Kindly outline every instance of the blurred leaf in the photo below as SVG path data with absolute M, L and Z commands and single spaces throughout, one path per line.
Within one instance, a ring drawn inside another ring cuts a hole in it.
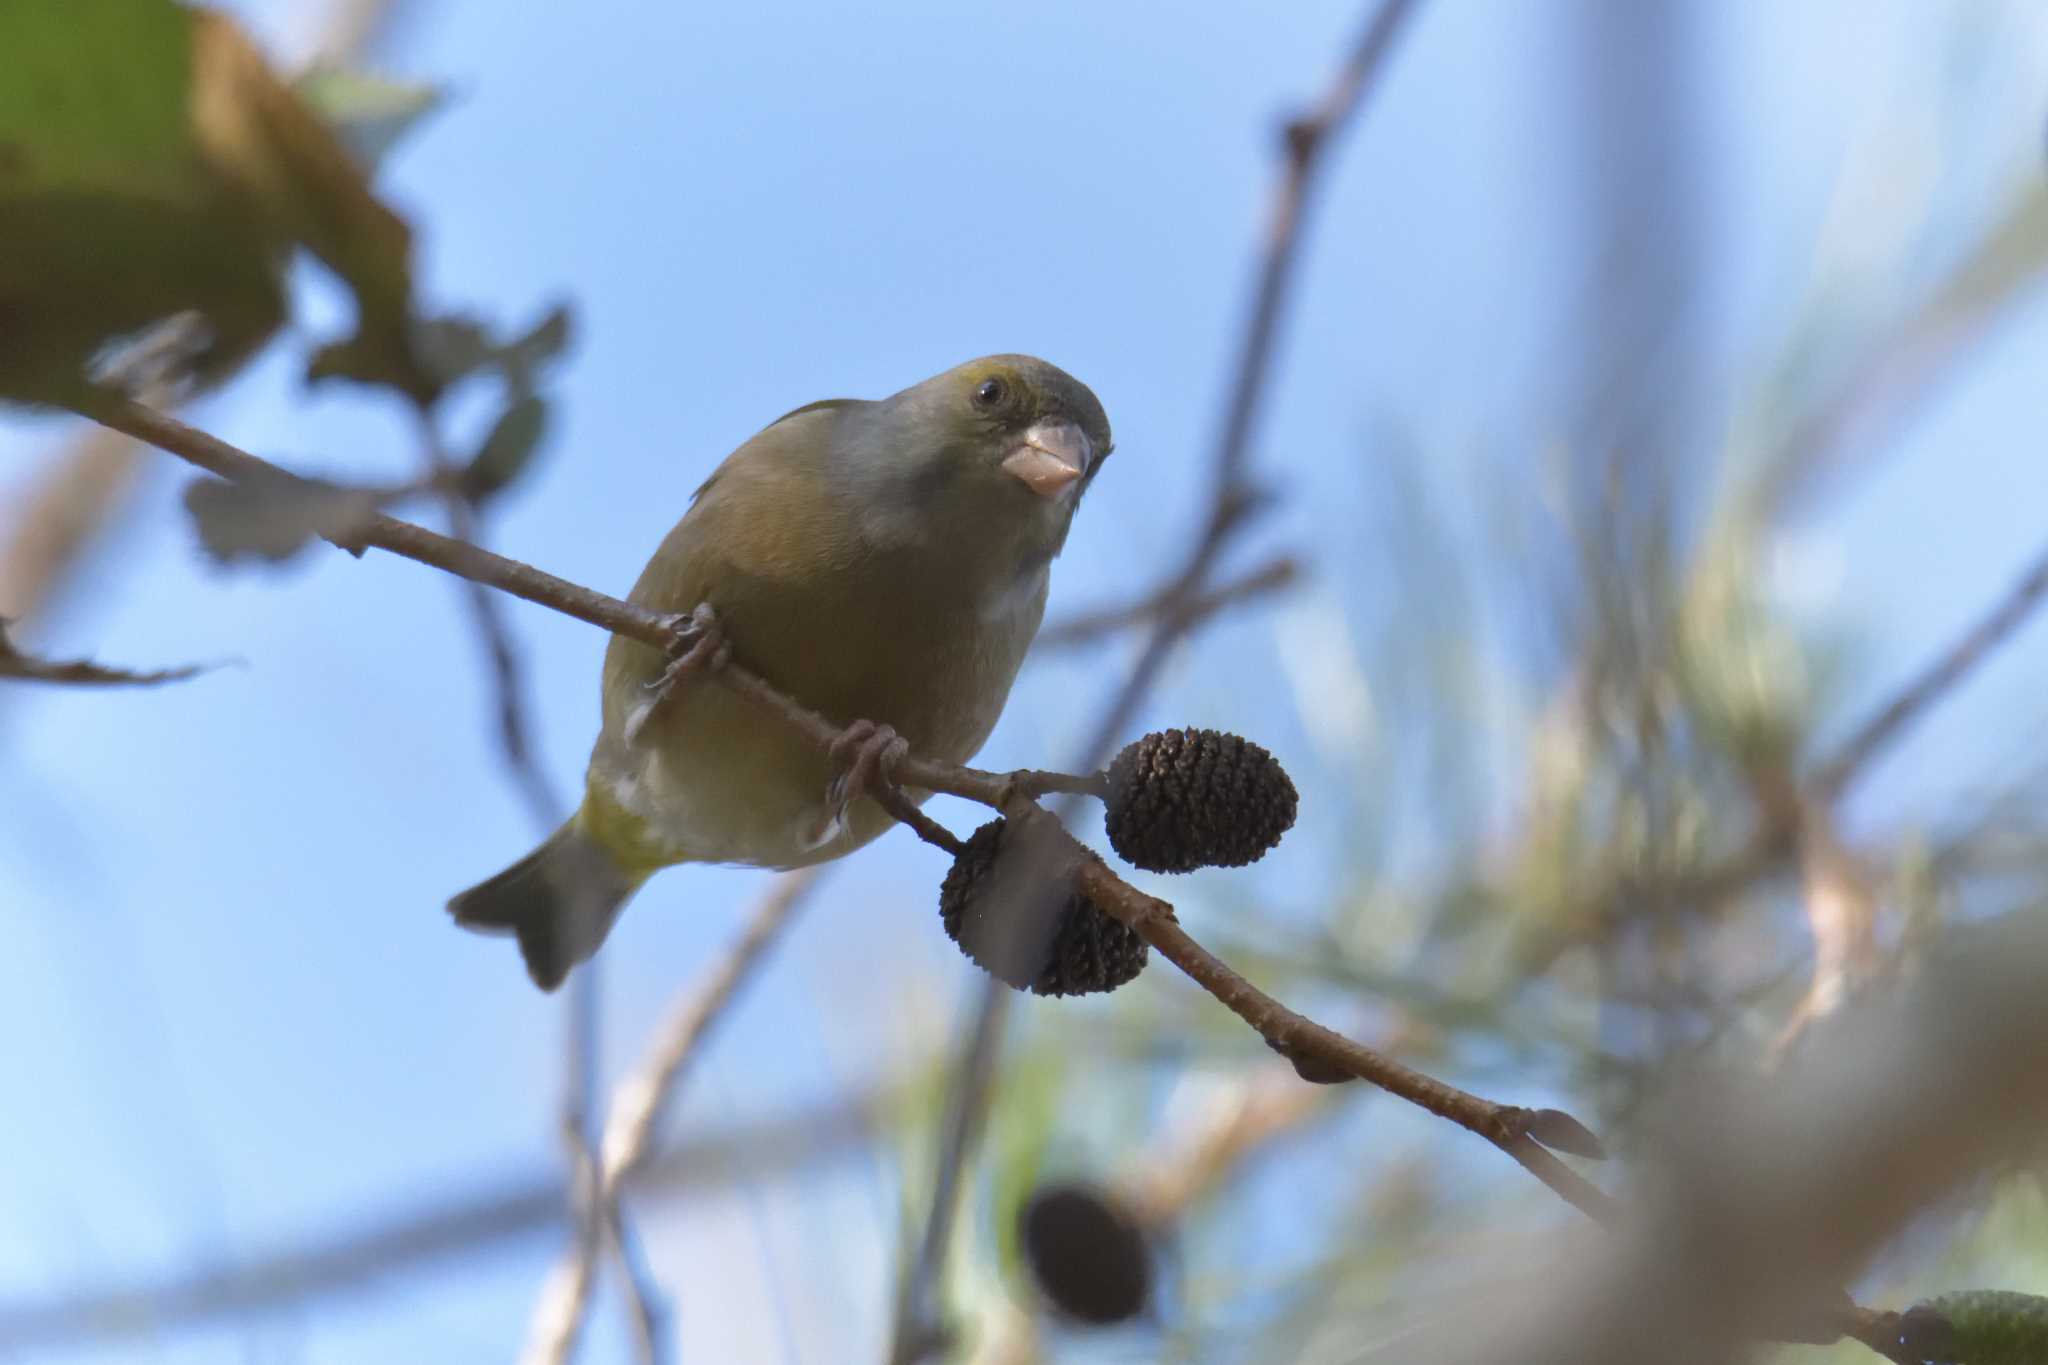
M 151 685 L 189 678 L 205 670 L 197 664 L 162 670 L 139 672 L 105 667 L 86 661 L 52 662 L 23 654 L 14 647 L 7 634 L 8 621 L 0 618 L 0 677 L 72 685 Z
M 570 307 L 566 303 L 555 305 L 528 333 L 505 346 L 500 354 L 509 378 L 516 382 L 524 382 L 533 371 L 553 360 L 566 348 L 571 338 L 572 318 Z
M 415 329 L 414 348 L 422 363 L 446 386 L 452 386 L 493 362 L 498 351 L 487 329 L 475 320 L 457 315 L 424 320 Z
M 392 493 L 388 490 L 374 490 L 297 477 L 283 476 L 271 479 L 232 482 L 211 478 L 196 479 L 186 487 L 184 498 L 207 552 L 224 565 L 247 557 L 277 564 L 289 559 L 313 539 L 323 537 L 346 547 Z
M 422 373 L 431 380 L 434 395 L 488 371 L 495 371 L 516 397 L 532 392 L 536 371 L 559 354 L 570 338 L 570 312 L 567 305 L 556 305 L 531 331 L 512 341 L 501 344 L 482 321 L 455 314 L 415 321 L 410 327 L 410 351 Z M 310 360 L 306 375 L 309 384 L 335 378 L 365 383 L 384 383 L 379 355 L 353 340 L 321 348 Z
M 6 53 L 7 77 L 0 81 L 0 328 L 0 396 L 42 398 L 77 383 L 88 360 L 104 343 L 185 309 L 203 312 L 213 331 L 209 368 L 227 368 L 256 349 L 285 318 L 279 275 L 280 243 L 259 219 L 244 210 L 209 166 L 198 130 L 194 51 L 205 20 L 167 0 L 77 0 L 68 4 L 0 5 L 0 52 Z
M 372 196 L 351 154 L 280 80 L 234 22 L 219 14 L 162 0 L 68 0 L 63 4 L 0 4 L 0 51 L 7 54 L 7 77 L 0 86 L 0 395 L 59 399 L 78 384 L 85 364 L 107 343 L 182 310 L 202 314 L 213 334 L 197 376 L 204 382 L 223 377 L 259 348 L 287 316 L 281 273 L 293 246 L 305 246 L 338 274 L 357 300 L 359 366 L 412 391 L 422 384 L 409 352 L 410 234 L 405 224 Z
M 517 479 L 529 465 L 546 429 L 549 414 L 546 400 L 534 393 L 516 401 L 503 412 L 475 456 L 461 474 L 461 486 L 465 495 L 473 499 L 480 499 L 500 491 Z
M 1901 1316 L 1899 1338 L 1904 1358 L 1924 1361 L 1934 1365 L 2037 1365 L 2048 1360 L 2048 1299 L 2020 1292 L 1981 1290 L 1950 1293 L 1914 1307 Z
M 335 134 L 365 168 L 374 170 L 404 136 L 447 101 L 444 92 L 433 84 L 394 81 L 363 72 L 331 67 L 317 67 L 293 82 L 293 91 L 330 126 Z

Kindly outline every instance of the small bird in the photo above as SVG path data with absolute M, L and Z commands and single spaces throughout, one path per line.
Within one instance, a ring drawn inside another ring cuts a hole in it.
M 602 721 L 579 810 L 519 863 L 449 901 L 449 911 L 465 928 L 515 935 L 531 978 L 548 991 L 597 951 L 627 900 L 659 868 L 692 861 L 792 869 L 840 857 L 882 834 L 895 820 L 865 792 L 868 779 L 907 749 L 932 760 L 966 763 L 992 731 L 1043 616 L 1050 562 L 1061 551 L 1077 504 L 1112 448 L 1105 410 L 1088 387 L 1046 361 L 1016 354 L 978 358 L 878 401 L 831 399 L 795 409 L 737 448 L 703 484 L 640 576 L 629 600 L 689 622 L 672 655 L 625 636 L 611 639 L 602 674 Z M 847 729 L 830 756 L 708 676 L 724 650 L 793 698 Z

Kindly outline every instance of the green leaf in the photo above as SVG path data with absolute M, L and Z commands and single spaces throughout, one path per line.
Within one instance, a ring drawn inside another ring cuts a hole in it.
M 209 182 L 190 156 L 194 143 L 189 123 L 193 13 L 168 0 L 69 0 L 62 4 L 17 3 L 0 6 L 0 51 L 7 54 L 7 79 L 0 82 L 0 200 L 17 201 L 72 193 L 90 196 L 119 192 L 128 199 L 187 205 L 206 197 Z
M 65 3 L 0 3 L 0 46 L 6 74 L 0 82 L 0 224 L 0 396 L 35 399 L 65 392 L 103 345 L 187 309 L 204 314 L 212 333 L 207 371 L 224 372 L 261 345 L 283 321 L 285 310 L 274 234 L 236 202 L 208 162 L 194 110 L 199 16 L 167 0 L 69 0 Z
M 252 42 L 223 14 L 161 0 L 0 2 L 0 225 L 0 396 L 59 401 L 77 385 L 89 360 L 109 343 L 181 311 L 201 314 L 212 336 L 196 375 L 202 382 L 226 376 L 264 344 L 286 318 L 282 271 L 295 246 L 312 251 L 343 280 L 358 302 L 357 368 L 415 393 L 426 387 L 410 356 L 410 229 L 369 193 L 361 168 L 328 128 L 276 77 Z
M 394 81 L 362 72 L 332 67 L 317 67 L 293 82 L 292 90 L 318 114 L 364 167 L 375 170 L 399 141 L 447 101 L 444 91 L 430 84 Z
M 545 434 L 549 414 L 546 400 L 536 394 L 528 394 L 514 402 L 502 413 L 476 454 L 461 474 L 461 486 L 465 495 L 473 499 L 480 499 L 500 491 L 516 480 L 528 467 Z

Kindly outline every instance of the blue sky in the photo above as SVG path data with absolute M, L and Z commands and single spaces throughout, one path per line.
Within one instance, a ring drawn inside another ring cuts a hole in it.
M 1119 445 L 1056 570 L 1053 613 L 1119 598 L 1148 581 L 1189 531 L 1270 177 L 1276 118 L 1321 84 L 1360 17 L 1355 4 L 705 6 L 599 0 L 573 7 L 423 0 L 394 66 L 456 96 L 395 155 L 381 184 L 416 226 L 428 296 L 515 322 L 566 295 L 579 322 L 546 461 L 492 518 L 493 543 L 574 580 L 620 592 L 713 462 L 772 416 L 822 395 L 878 395 L 984 351 L 1038 352 L 1090 382 L 1110 410 Z M 452 582 L 399 559 L 318 553 L 277 573 L 219 573 L 201 562 L 176 502 L 183 471 L 164 458 L 108 557 L 42 646 L 139 666 L 233 657 L 243 665 L 149 692 L 0 695 L 0 910 L 12 951 L 0 978 L 0 1085 L 17 1103 L 0 1132 L 0 1302 L 231 1256 L 554 1162 L 560 1011 L 530 988 L 507 946 L 454 932 L 440 902 L 528 846 L 532 833 L 499 772 L 474 643 Z M 1572 437 L 1556 379 L 1572 348 L 1568 302 L 1590 263 L 1565 88 L 1578 3 L 1442 0 L 1426 7 L 1362 124 L 1335 148 L 1257 453 L 1287 501 L 1244 552 L 1302 549 L 1317 567 L 1303 606 L 1227 620 L 1172 672 L 1147 722 L 1231 724 L 1290 756 L 1310 799 L 1305 828 L 1247 883 L 1280 905 L 1313 905 L 1344 874 L 1338 803 L 1347 760 L 1317 748 L 1271 659 L 1291 620 L 1341 620 L 1359 641 L 1434 603 L 1365 530 L 1403 515 L 1383 462 L 1399 447 L 1434 487 L 1536 499 L 1544 451 Z M 2023 2 L 1695 5 L 1704 281 L 1696 314 L 1716 441 L 1818 280 L 1841 282 L 1882 322 L 2041 165 L 2048 25 Z M 1786 600 L 1859 644 L 1851 697 L 1878 699 L 2004 586 L 2042 537 L 2039 378 L 2048 362 L 2048 319 L 2033 297 L 1784 546 Z M 932 923 L 939 856 L 898 833 L 844 867 L 716 1044 L 677 1122 L 771 1112 L 925 1054 L 971 980 Z M 823 1361 L 871 1356 L 894 1249 L 896 1191 L 885 1153 L 790 1187 L 744 1187 L 683 1206 L 649 1236 L 677 1295 L 686 1359 Z M 150 1345 L 147 1360 L 505 1359 L 555 1243 L 539 1237 L 452 1272 L 399 1280 L 254 1327 L 210 1328 Z M 263 455 L 365 477 L 408 473 L 415 457 L 394 406 L 295 380 L 310 340 L 336 324 L 335 291 L 306 273 L 304 326 L 195 419 Z M 2048 627 L 1997 661 L 1880 771 L 1856 818 L 1873 828 L 1940 813 L 1940 795 L 2035 750 Z M 606 950 L 607 1060 L 614 1074 L 762 884 L 755 873 L 680 869 L 643 893 Z M 596 722 L 597 631 L 522 605 L 510 612 L 527 657 L 542 755 L 561 787 L 576 781 Z M 1028 670 L 983 764 L 1050 763 L 1071 749 L 1126 652 L 1116 645 Z M 0 420 L 0 492 L 62 433 L 50 423 Z M 282 0 L 229 6 L 287 53 L 302 16 Z M 623 1339 L 604 1313 L 586 1360 L 616 1359 Z

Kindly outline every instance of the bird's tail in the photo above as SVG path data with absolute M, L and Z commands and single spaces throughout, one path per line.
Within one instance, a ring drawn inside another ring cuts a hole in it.
M 645 878 L 625 873 L 605 850 L 579 830 L 573 818 L 530 853 L 493 877 L 451 898 L 447 908 L 458 924 L 477 932 L 515 935 L 531 979 L 545 991 L 558 988 L 573 967 L 591 957 L 601 945 L 625 903 Z

